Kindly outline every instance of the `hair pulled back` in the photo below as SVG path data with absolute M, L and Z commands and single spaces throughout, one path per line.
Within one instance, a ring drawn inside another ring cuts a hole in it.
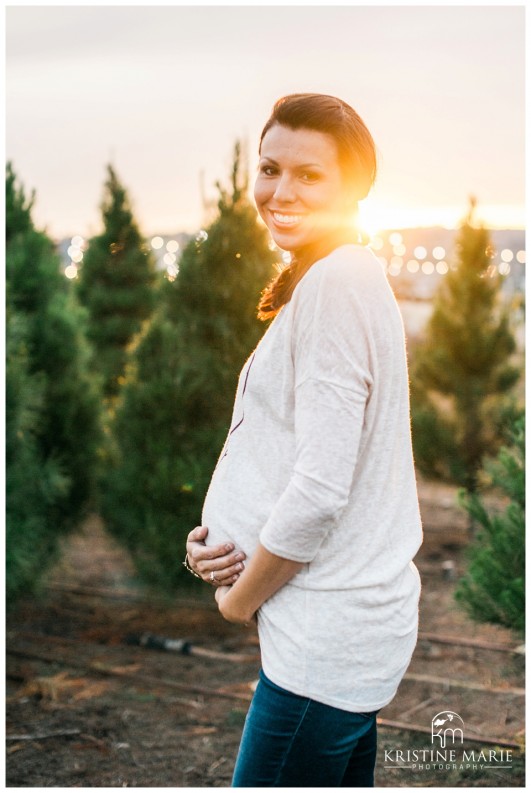
M 361 118 L 353 108 L 341 99 L 329 95 L 313 93 L 298 93 L 282 97 L 275 103 L 270 117 L 266 123 L 261 134 L 259 152 L 265 135 L 274 125 L 279 124 L 294 130 L 309 129 L 330 135 L 336 143 L 339 163 L 345 187 L 351 197 L 354 210 L 358 201 L 366 197 L 376 177 L 376 150 L 372 136 Z M 359 231 L 350 227 L 337 230 L 292 258 L 291 263 L 282 269 L 263 291 L 258 307 L 258 318 L 265 320 L 275 316 L 283 305 L 289 301 L 296 285 L 314 262 L 326 255 L 338 245 L 359 241 Z

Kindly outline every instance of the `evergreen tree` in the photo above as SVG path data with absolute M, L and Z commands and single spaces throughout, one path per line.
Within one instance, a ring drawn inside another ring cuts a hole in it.
M 467 574 L 459 583 L 456 593 L 457 600 L 464 605 L 471 616 L 478 621 L 495 623 L 523 632 L 525 628 L 525 437 L 524 418 L 519 418 L 514 427 L 511 446 L 502 448 L 496 463 L 490 466 L 493 486 L 500 488 L 510 501 L 504 512 L 489 511 L 477 493 L 470 496 L 462 493 L 462 502 L 481 529 L 469 551 L 469 566 Z
M 181 577 L 186 534 L 200 522 L 203 499 L 229 426 L 239 371 L 265 329 L 256 317 L 259 294 L 272 274 L 273 256 L 265 229 L 258 224 L 256 213 L 246 195 L 246 176 L 242 177 L 241 154 L 236 146 L 230 192 L 219 187 L 218 217 L 184 249 L 175 281 L 164 283 L 157 311 L 134 350 L 113 426 L 115 449 L 106 477 L 104 517 L 110 530 L 128 544 L 142 572 L 158 582 L 172 587 Z M 194 579 L 187 574 L 184 579 L 192 583 Z
M 473 225 L 474 203 L 472 199 L 469 213 L 460 230 L 457 242 L 458 265 L 446 275 L 435 298 L 434 308 L 423 342 L 415 348 L 412 369 L 412 422 L 416 461 L 419 468 L 428 474 L 451 479 L 472 492 L 476 489 L 478 476 L 484 456 L 496 453 L 503 435 L 503 429 L 513 412 L 510 391 L 518 379 L 521 371 L 509 361 L 515 349 L 515 342 L 510 326 L 508 310 L 501 305 L 499 294 L 501 278 L 492 275 L 489 253 L 490 243 L 487 229 Z
M 101 436 L 98 391 L 89 374 L 89 349 L 84 334 L 86 315 L 76 301 L 70 284 L 61 272 L 60 259 L 46 234 L 35 229 L 31 217 L 32 199 L 27 200 L 22 187 L 18 186 L 12 166 L 8 163 L 6 179 L 6 269 L 7 337 L 6 352 L 7 406 L 7 557 L 10 594 L 31 589 L 54 554 L 60 534 L 76 525 L 93 499 L 98 446 Z
M 126 190 L 119 180 L 113 168 L 109 165 L 101 209 L 104 227 L 102 233 L 91 239 L 84 257 L 78 287 L 79 298 L 89 311 L 89 338 L 95 350 L 95 362 L 103 378 L 103 392 L 106 397 L 116 397 L 124 372 L 128 346 L 152 311 L 154 305 L 155 267 L 153 258 L 141 235 L 134 217 Z
M 23 594 L 34 591 L 37 576 L 54 558 L 57 548 L 58 527 L 52 523 L 51 518 L 71 484 L 55 460 L 45 457 L 39 437 L 45 420 L 44 410 L 45 380 L 41 372 L 31 373 L 28 351 L 28 328 L 23 316 L 8 310 L 6 325 L 6 566 L 6 600 L 10 606 Z

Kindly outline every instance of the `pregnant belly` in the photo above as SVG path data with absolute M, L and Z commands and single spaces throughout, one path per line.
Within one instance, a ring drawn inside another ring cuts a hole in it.
M 237 550 L 242 550 L 248 558 L 253 554 L 257 546 L 262 523 L 255 527 L 251 526 L 249 521 L 244 521 L 240 518 L 233 519 L 225 513 L 217 512 L 206 505 L 202 517 L 202 525 L 208 527 L 208 534 L 205 541 L 207 546 L 211 546 L 229 543 L 233 543 Z
M 206 540 L 207 545 L 216 545 L 230 542 L 249 557 L 256 548 L 261 530 L 268 518 L 271 507 L 271 499 L 264 485 L 260 483 L 252 488 L 247 479 L 242 482 L 243 476 L 231 476 L 229 471 L 219 469 L 215 474 L 204 502 L 202 514 L 202 525 L 207 527 L 209 531 Z
M 226 528 L 228 521 L 223 519 L 221 512 L 212 502 L 212 500 L 207 498 L 204 505 L 201 519 L 202 525 L 208 527 L 208 535 L 206 539 L 207 545 L 215 545 L 230 542 L 234 543 L 235 540 L 230 531 Z

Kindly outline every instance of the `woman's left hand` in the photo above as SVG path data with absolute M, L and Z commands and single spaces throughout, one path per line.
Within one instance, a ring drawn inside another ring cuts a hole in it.
M 206 582 L 217 587 L 223 585 L 227 586 L 236 582 L 244 568 L 243 561 L 246 557 L 243 551 L 234 548 L 232 543 L 209 546 L 204 545 L 209 530 L 204 526 L 197 526 L 188 534 L 186 548 L 188 564 L 192 571 Z

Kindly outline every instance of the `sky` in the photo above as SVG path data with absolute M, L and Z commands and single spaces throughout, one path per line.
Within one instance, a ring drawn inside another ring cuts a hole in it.
M 470 194 L 478 199 L 478 215 L 491 227 L 524 228 L 524 125 L 525 27 L 523 6 L 325 5 L 137 6 L 7 6 L 6 11 L 6 154 L 27 192 L 36 191 L 34 221 L 57 239 L 76 234 L 89 237 L 101 229 L 100 208 L 107 163 L 112 163 L 127 189 L 141 230 L 147 235 L 197 231 L 207 220 L 206 204 L 217 199 L 216 181 L 228 182 L 235 142 L 240 139 L 247 150 L 251 179 L 256 169 L 258 137 L 276 99 L 291 92 L 313 91 L 338 95 L 356 109 L 370 129 L 378 148 L 379 176 L 371 194 L 361 205 L 361 219 L 367 231 L 428 225 L 455 227 L 466 213 Z

